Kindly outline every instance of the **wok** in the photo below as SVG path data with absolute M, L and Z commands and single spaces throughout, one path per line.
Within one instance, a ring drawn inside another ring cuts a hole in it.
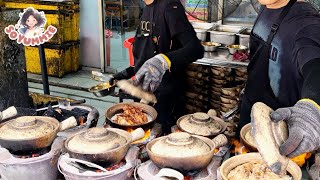
M 105 115 L 108 122 L 111 126 L 116 127 L 120 127 L 118 128 L 125 127 L 141 127 L 152 126 L 154 122 L 157 117 L 157 113 L 155 109 L 152 107 L 148 105 L 142 103 L 132 102 L 127 102 L 125 103 L 119 103 L 111 107 L 106 111 Z M 118 124 L 118 123 L 113 121 L 112 118 L 112 117 L 116 115 L 116 114 L 123 113 L 123 108 L 125 105 L 129 105 L 134 107 L 138 107 L 143 109 L 143 112 L 151 117 L 151 118 L 152 119 L 145 123 L 132 125 Z
M 0 137 L 0 145 L 10 151 L 16 152 L 17 151 L 27 151 L 44 148 L 50 146 L 55 138 L 59 130 L 59 121 L 54 118 L 50 117 L 38 116 L 23 116 L 25 117 L 20 117 L 15 120 L 18 120 L 17 126 L 13 126 L 13 127 L 16 132 L 12 131 L 11 132 L 11 133 L 7 135 L 12 137 Z M 28 126 L 32 126 L 35 120 L 36 122 L 37 120 L 38 119 L 42 119 L 40 120 L 50 124 L 50 132 L 45 133 L 41 132 L 33 132 L 36 133 L 35 137 L 28 138 L 19 138 L 18 134 L 22 132 L 18 129 L 20 128 L 25 128 Z M 6 125 L 10 125 L 7 123 L 12 123 L 13 120 L 7 122 L 0 125 L 0 128 Z
M 227 138 L 223 135 L 221 134 L 212 140 L 208 138 L 200 136 L 192 135 L 191 136 L 198 138 L 210 147 L 210 151 L 198 155 L 181 157 L 166 156 L 157 154 L 152 151 L 151 150 L 152 146 L 156 143 L 161 140 L 166 140 L 164 139 L 169 137 L 168 136 L 164 136 L 159 138 L 157 138 L 148 143 L 146 147 L 147 152 L 151 160 L 158 166 L 162 168 L 172 168 L 178 170 L 182 172 L 185 172 L 193 170 L 198 170 L 203 168 L 207 166 L 213 158 L 215 149 L 224 145 L 228 142 Z M 196 148 L 200 148 L 202 147 L 198 147 Z

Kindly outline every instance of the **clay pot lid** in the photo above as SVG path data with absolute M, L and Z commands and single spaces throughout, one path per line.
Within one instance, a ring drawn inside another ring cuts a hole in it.
M 204 136 L 213 136 L 218 134 L 224 131 L 226 127 L 225 126 L 225 125 L 221 119 L 217 117 L 211 117 L 207 114 L 205 113 L 195 113 L 193 114 L 185 115 L 178 119 L 177 124 L 180 129 L 191 134 L 199 135 Z
M 185 157 L 200 156 L 209 152 L 212 150 L 210 146 L 198 137 L 188 134 L 190 133 L 181 132 L 177 132 L 161 138 L 151 146 L 150 150 L 154 153 L 161 156 L 172 157 Z
M 0 139 L 11 140 L 30 140 L 42 137 L 46 135 L 48 135 L 55 131 L 59 128 L 59 121 L 54 118 L 49 117 L 33 116 L 23 116 L 9 121 L 2 126 L 0 128 Z
M 66 142 L 66 146 L 70 151 L 80 153 L 86 154 L 90 154 L 103 153 L 109 151 L 114 150 L 125 145 L 129 143 L 127 138 L 121 134 L 111 128 L 95 127 L 79 133 L 69 138 Z

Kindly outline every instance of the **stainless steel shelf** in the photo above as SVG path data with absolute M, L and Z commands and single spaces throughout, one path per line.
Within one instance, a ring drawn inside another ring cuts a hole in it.
M 249 63 L 250 62 L 247 62 L 233 61 L 233 55 L 229 54 L 228 50 L 226 49 L 221 49 L 223 48 L 219 49 L 215 52 L 205 52 L 204 57 L 205 58 L 200 59 L 193 63 L 199 64 L 211 66 L 226 67 L 236 68 L 241 67 L 247 67 Z

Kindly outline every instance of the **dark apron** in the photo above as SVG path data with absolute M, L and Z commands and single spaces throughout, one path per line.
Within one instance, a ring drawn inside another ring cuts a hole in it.
M 141 20 L 140 18 L 140 23 L 136 33 L 135 38 L 133 45 L 134 67 L 135 65 L 134 72 L 136 73 L 144 63 L 144 62 L 158 54 L 158 49 L 156 44 L 153 38 L 154 34 L 155 23 L 153 22 L 154 16 L 154 5 L 151 9 L 151 13 L 150 26 L 150 30 L 149 32 L 145 32 L 141 30 Z M 147 47 L 149 49 L 143 49 Z
M 282 21 L 288 13 L 291 8 L 296 1 L 297 0 L 290 0 L 290 2 L 285 6 L 276 22 L 272 25 L 270 34 L 268 35 L 267 42 L 264 41 L 258 37 L 256 37 L 251 31 L 250 42 L 250 51 L 251 55 L 250 62 L 247 69 L 248 73 L 248 77 L 243 97 L 242 98 L 240 113 L 240 120 L 237 133 L 237 137 L 239 137 L 239 133 L 242 127 L 251 121 L 250 115 L 252 106 L 256 102 L 262 102 L 264 103 L 273 109 L 277 109 L 284 106 L 278 99 L 275 95 L 271 87 L 268 73 L 269 67 L 269 60 L 271 45 L 273 39 L 279 29 Z M 258 20 L 263 11 L 265 7 L 264 6 L 256 20 Z

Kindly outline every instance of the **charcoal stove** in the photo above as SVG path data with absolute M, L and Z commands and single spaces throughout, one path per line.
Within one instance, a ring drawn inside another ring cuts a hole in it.
M 107 172 L 103 172 L 100 170 L 95 169 L 86 167 L 85 169 L 83 165 L 81 166 L 77 163 L 74 162 L 73 159 L 69 158 L 69 155 L 67 154 L 62 155 L 59 159 L 58 166 L 59 170 L 64 176 L 66 180 L 75 180 L 88 179 L 111 180 L 115 179 L 120 180 L 125 180 L 130 179 L 131 176 L 136 165 L 140 163 L 140 160 L 138 159 L 139 149 L 138 147 L 132 146 L 128 151 L 124 159 L 125 160 L 119 163 L 123 163 L 115 166 L 119 166 L 117 168 L 103 167 L 100 166 L 100 168 L 104 168 L 108 171 Z M 91 166 L 98 166 L 96 165 L 95 165 L 91 163 Z M 84 162 L 80 160 L 78 160 L 76 161 L 79 162 Z
M 199 171 L 191 171 L 184 174 L 176 170 L 169 168 L 162 168 L 162 169 L 157 166 L 150 160 L 142 164 L 138 167 L 137 166 L 137 171 L 138 175 L 141 180 L 160 179 L 164 177 L 169 178 L 167 179 L 173 178 L 171 179 L 186 180 L 208 180 L 217 179 L 217 171 L 223 159 L 223 157 L 227 150 L 227 148 L 223 147 L 222 147 L 216 156 L 215 155 L 209 165 L 205 168 Z M 134 178 L 137 179 L 137 177 Z
M 89 111 L 88 115 L 87 115 L 85 123 L 83 123 L 83 124 L 70 129 L 68 129 L 58 133 L 57 135 L 60 136 L 64 137 L 68 137 L 74 134 L 92 127 L 96 127 L 99 117 L 99 113 L 97 109 L 91 106 L 84 104 L 80 104 L 82 105 L 77 105 L 71 106 L 67 109 L 65 109 L 70 111 L 76 108 L 85 110 Z
M 46 149 L 41 149 L 38 151 L 30 151 L 29 154 L 19 152 L 14 154 L 9 152 L 7 149 L 0 147 L 0 180 L 33 180 L 36 178 L 40 180 L 56 180 L 58 175 L 57 162 L 60 155 L 62 151 L 63 145 L 65 138 L 59 137 L 54 140 L 54 141 L 51 147 Z

